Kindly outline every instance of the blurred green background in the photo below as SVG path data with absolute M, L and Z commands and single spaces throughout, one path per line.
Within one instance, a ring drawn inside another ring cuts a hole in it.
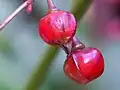
M 119 71 L 120 66 L 120 62 L 119 58 L 120 52 L 120 40 L 114 40 L 106 39 L 101 35 L 97 36 L 95 30 L 97 30 L 94 26 L 94 22 L 95 22 L 93 14 L 93 5 L 89 8 L 87 13 L 82 18 L 78 24 L 78 30 L 76 35 L 77 35 L 80 40 L 88 46 L 99 48 L 102 52 L 105 59 L 105 70 L 102 76 L 85 86 L 76 83 L 64 75 L 63 69 L 63 65 L 66 58 L 66 54 L 61 49 L 55 57 L 54 61 L 52 61 L 52 62 L 48 68 L 49 69 L 45 69 L 46 65 L 46 64 L 41 61 L 46 58 L 44 57 L 48 57 L 47 59 L 51 58 L 50 55 L 44 55 L 46 50 L 49 46 L 41 40 L 41 39 L 38 34 L 37 27 L 38 22 L 41 17 L 46 13 L 47 9 L 47 5 L 46 0 L 36 0 L 33 7 L 33 11 L 31 14 L 27 14 L 25 10 L 24 10 L 7 25 L 0 33 L 0 90 L 25 90 L 25 87 L 30 84 L 28 83 L 35 80 L 31 80 L 32 76 L 35 79 L 34 72 L 37 72 L 37 68 L 42 62 L 42 72 L 38 74 L 41 78 L 40 85 L 37 86 L 37 89 L 39 86 L 39 90 L 120 90 L 120 69 Z M 0 22 L 1 22 L 17 8 L 24 0 L 0 0 Z M 54 0 L 54 2 L 58 8 L 63 10 L 70 11 L 72 10 L 74 3 L 78 1 L 76 0 Z M 27 89 L 30 90 L 37 90 L 35 89 Z M 53 54 L 55 48 L 53 48 Z M 39 78 L 37 83 L 38 84 L 39 82 Z

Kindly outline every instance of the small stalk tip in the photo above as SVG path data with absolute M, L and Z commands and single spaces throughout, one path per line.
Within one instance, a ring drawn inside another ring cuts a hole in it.
M 56 10 L 57 10 L 57 9 L 54 3 L 53 4 L 53 0 L 47 0 L 48 5 L 48 9 L 49 11 Z

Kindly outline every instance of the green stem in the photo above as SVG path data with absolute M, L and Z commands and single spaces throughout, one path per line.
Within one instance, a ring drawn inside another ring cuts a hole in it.
M 39 88 L 43 83 L 46 77 L 47 72 L 51 64 L 51 62 L 53 62 L 55 58 L 55 57 L 57 54 L 59 50 L 59 48 L 55 47 L 48 47 L 43 57 L 42 55 L 40 58 L 40 63 L 38 63 L 38 65 L 35 69 L 34 71 L 33 69 L 33 72 L 29 82 L 27 85 L 25 90 L 38 90 Z M 92 0 L 81 0 L 83 1 L 79 0 L 75 5 L 73 9 L 72 10 L 73 13 L 79 22 L 80 19 L 84 14 L 89 5 Z
M 77 0 L 75 4 L 72 9 L 72 12 L 78 21 L 81 19 L 89 7 L 92 1 L 93 0 Z
M 32 77 L 30 79 L 30 81 L 29 81 L 25 90 L 39 90 L 37 89 L 41 86 L 39 85 L 42 85 L 43 81 L 44 82 L 48 69 L 50 66 L 52 62 L 55 58 L 59 50 L 57 47 L 48 47 L 44 55 L 40 56 L 40 62 L 39 62 L 37 67 L 36 67 L 34 71 L 33 69 Z

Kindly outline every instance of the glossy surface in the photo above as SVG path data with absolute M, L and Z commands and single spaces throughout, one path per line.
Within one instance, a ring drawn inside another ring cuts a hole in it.
M 70 41 L 74 35 L 76 31 L 76 21 L 74 17 L 71 13 L 63 11 L 58 10 L 54 10 L 54 11 L 49 12 L 46 16 L 41 19 L 40 19 L 38 27 L 39 33 L 41 37 L 46 43 L 54 45 L 55 44 L 59 45 L 62 44 L 66 43 Z
M 86 84 L 91 81 L 97 78 L 102 75 L 102 74 L 104 70 L 104 60 L 102 55 L 99 50 L 98 50 L 95 48 L 86 48 L 82 50 L 79 50 L 81 49 L 75 51 L 69 56 L 68 57 L 66 61 L 65 62 L 64 67 L 64 71 L 66 75 L 75 81 L 81 84 Z

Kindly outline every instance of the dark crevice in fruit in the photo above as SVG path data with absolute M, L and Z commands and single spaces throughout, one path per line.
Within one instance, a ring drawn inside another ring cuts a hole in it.
M 62 22 L 62 26 L 60 27 L 62 27 L 62 31 L 65 32 L 64 22 L 63 24 Z

